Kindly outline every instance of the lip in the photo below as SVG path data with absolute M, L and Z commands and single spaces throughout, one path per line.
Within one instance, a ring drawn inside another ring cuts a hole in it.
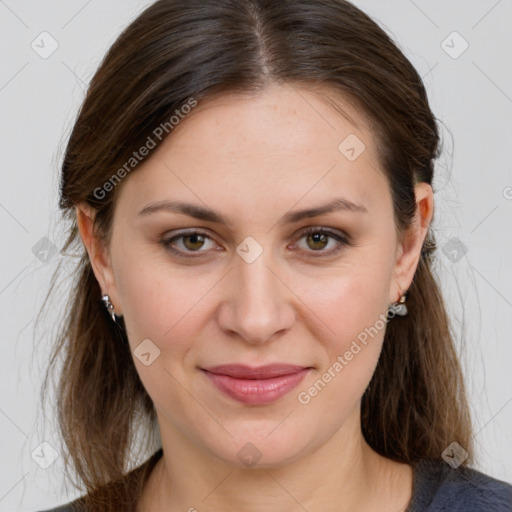
M 231 364 L 217 366 L 201 370 L 220 391 L 234 399 L 246 404 L 267 404 L 275 401 L 287 394 L 302 381 L 311 368 L 294 365 L 282 364 L 275 364 L 258 367 L 251 367 L 246 365 Z

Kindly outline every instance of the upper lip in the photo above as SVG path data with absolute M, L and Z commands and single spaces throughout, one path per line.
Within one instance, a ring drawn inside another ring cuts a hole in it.
M 215 374 L 225 375 L 236 378 L 249 379 L 266 379 L 294 374 L 307 368 L 302 366 L 277 363 L 263 366 L 253 367 L 242 364 L 226 364 L 202 369 Z

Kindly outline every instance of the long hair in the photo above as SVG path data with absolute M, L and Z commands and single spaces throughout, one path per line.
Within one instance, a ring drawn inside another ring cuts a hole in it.
M 136 372 L 125 331 L 111 321 L 100 298 L 100 290 L 78 232 L 75 206 L 84 200 L 96 210 L 95 231 L 108 247 L 111 233 L 113 206 L 128 172 L 136 172 L 132 154 L 151 138 L 157 146 L 168 136 L 172 137 L 169 119 L 192 99 L 198 103 L 226 93 L 255 94 L 271 83 L 309 87 L 319 86 L 350 102 L 372 123 L 380 165 L 391 186 L 396 231 L 401 237 L 411 225 L 416 209 L 414 185 L 420 181 L 432 185 L 435 161 L 441 154 L 437 121 L 429 107 L 426 91 L 417 71 L 385 31 L 367 15 L 346 0 L 159 0 L 148 7 L 126 28 L 111 47 L 91 81 L 67 144 L 61 169 L 59 205 L 70 227 L 62 250 L 77 249 L 76 278 L 70 294 L 66 321 L 53 348 L 43 390 L 43 402 L 49 374 L 55 369 L 59 356 L 62 362 L 57 386 L 57 423 L 80 486 L 86 491 L 88 507 L 94 511 L 133 510 L 148 473 L 133 473 L 130 482 L 126 476 L 136 435 L 155 428 L 156 416 L 153 405 Z M 423 458 L 437 458 L 455 440 L 470 454 L 463 464 L 473 463 L 472 429 L 463 376 L 455 349 L 451 324 L 432 267 L 437 247 L 430 227 L 408 295 L 408 316 L 389 321 L 377 367 L 361 403 L 361 424 L 364 437 L 373 449 L 387 458 L 411 464 Z M 120 181 L 105 192 L 104 184 L 115 177 Z M 155 138 L 155 128 L 166 126 L 165 136 Z

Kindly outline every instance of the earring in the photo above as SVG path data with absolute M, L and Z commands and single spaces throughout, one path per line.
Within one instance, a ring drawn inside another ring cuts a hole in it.
M 107 309 L 111 315 L 114 322 L 116 322 L 116 319 L 114 311 L 114 307 L 110 300 L 110 298 L 108 294 L 106 294 L 102 296 L 102 299 Z
M 407 291 L 403 293 L 398 301 L 393 303 L 388 310 L 388 312 L 392 312 L 396 315 L 402 316 L 406 316 L 408 314 L 408 310 L 406 304 L 405 306 L 406 299 Z

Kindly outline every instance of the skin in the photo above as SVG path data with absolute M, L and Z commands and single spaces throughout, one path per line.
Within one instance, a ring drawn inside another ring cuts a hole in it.
M 300 404 L 296 395 L 312 386 L 367 327 L 371 327 L 412 282 L 433 210 L 433 190 L 424 182 L 415 186 L 417 209 L 414 224 L 401 244 L 396 236 L 389 185 L 381 171 L 373 135 L 362 115 L 347 103 L 339 100 L 357 127 L 330 106 L 312 89 L 273 85 L 250 97 L 224 96 L 197 106 L 143 165 L 124 180 L 117 199 L 111 243 L 104 249 L 92 232 L 94 213 L 85 203 L 76 208 L 80 232 L 103 293 L 108 293 L 118 315 L 123 314 L 132 350 L 149 337 L 161 353 L 148 367 L 134 356 L 137 371 L 156 408 L 164 455 L 151 474 L 138 510 L 199 511 L 343 511 L 354 510 L 397 512 L 406 508 L 412 494 L 412 468 L 380 456 L 364 440 L 360 425 L 360 402 L 379 360 L 385 329 L 381 329 L 308 404 Z M 313 367 L 298 387 L 272 404 L 248 406 L 223 395 L 197 368 L 226 363 L 266 364 L 274 361 Z M 166 211 L 141 216 L 137 215 L 148 203 L 166 199 L 178 199 L 214 209 L 229 220 L 229 226 Z M 338 211 L 284 225 L 276 223 L 288 211 L 325 204 L 338 195 L 365 205 L 367 213 Z M 367 147 L 355 161 L 349 161 L 337 148 L 350 133 L 356 135 Z M 187 237 L 174 240 L 174 247 L 185 254 L 181 257 L 172 254 L 160 241 L 193 227 L 210 236 L 199 241 Z M 342 245 L 333 238 L 315 240 L 302 233 L 308 226 L 350 235 L 351 245 Z M 264 248 L 262 254 L 249 264 L 235 250 L 250 235 Z M 236 455 L 248 441 L 262 453 L 257 464 L 248 468 Z M 321 255 L 337 247 L 342 248 L 337 254 Z

